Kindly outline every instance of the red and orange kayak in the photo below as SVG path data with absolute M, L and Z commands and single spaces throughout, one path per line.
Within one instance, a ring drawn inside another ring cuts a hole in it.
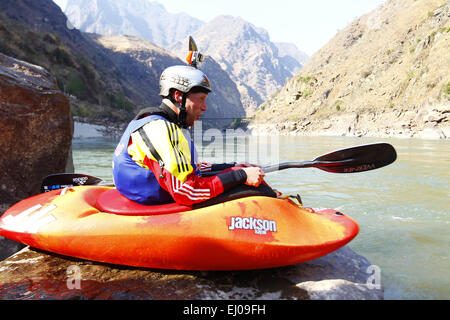
M 198 209 L 173 205 L 153 207 L 137 205 L 119 195 L 115 188 L 98 186 L 79 186 L 40 194 L 21 201 L 9 209 L 0 219 L 0 235 L 35 248 L 68 256 L 101 262 L 140 267 L 188 270 L 238 270 L 268 268 L 295 264 L 323 256 L 345 245 L 355 237 L 359 230 L 358 224 L 348 216 L 331 209 L 317 209 L 305 208 L 288 198 L 248 197 Z

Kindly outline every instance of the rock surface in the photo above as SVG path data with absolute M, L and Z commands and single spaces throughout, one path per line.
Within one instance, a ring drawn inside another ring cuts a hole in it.
M 370 281 L 370 262 L 347 247 L 341 249 L 322 258 L 296 265 L 279 268 L 260 270 L 225 272 L 191 272 L 135 268 L 89 262 L 42 252 L 28 247 L 0 263 L 0 300 L 19 299 L 33 300 L 38 299 L 61 300 L 71 299 L 146 300 L 207 300 L 211 299 L 220 300 L 248 299 L 259 300 L 310 299 L 314 300 L 335 299 L 383 299 L 383 289 Z
M 68 98 L 58 89 L 55 78 L 43 68 L 0 54 L 0 148 L 1 152 L 0 157 L 0 203 L 14 203 L 39 192 L 43 177 L 56 172 L 65 172 L 70 150 L 73 130 L 73 123 Z

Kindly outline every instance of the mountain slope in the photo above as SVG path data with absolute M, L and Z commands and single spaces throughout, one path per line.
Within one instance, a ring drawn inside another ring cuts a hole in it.
M 166 50 L 158 47 L 148 41 L 134 39 L 128 43 L 129 48 L 123 52 L 101 42 L 95 35 L 83 33 L 67 25 L 67 19 L 58 6 L 50 0 L 1 0 L 0 5 L 0 53 L 44 67 L 56 77 L 60 89 L 72 97 L 71 106 L 73 115 L 81 117 L 90 122 L 122 125 L 134 117 L 137 111 L 145 107 L 159 105 L 161 101 L 159 94 L 159 78 L 162 70 L 170 66 L 184 63 Z M 225 85 L 209 99 L 210 107 L 210 118 L 225 117 L 227 123 L 231 123 L 234 117 L 241 117 L 244 113 L 235 84 L 223 73 L 220 77 Z M 229 108 L 219 108 L 218 106 L 232 104 Z M 221 124 L 226 124 L 224 120 Z
M 299 68 L 301 64 L 291 65 L 286 65 L 279 55 L 277 46 L 271 42 L 268 33 L 264 29 L 258 28 L 242 19 L 230 16 L 219 16 L 196 31 L 193 35 L 201 51 L 216 60 L 225 71 L 229 73 L 232 79 L 238 86 L 244 106 L 248 114 L 253 112 L 256 108 L 260 104 L 283 85 L 288 77 L 293 75 L 292 71 Z M 187 39 L 170 48 L 181 56 Z
M 118 0 L 71 0 L 64 11 L 69 18 L 70 22 L 77 28 L 85 32 L 107 35 L 132 35 L 140 38 L 149 40 L 158 45 L 165 47 L 169 46 L 178 40 L 182 39 L 199 28 L 205 23 L 184 13 L 176 14 L 172 14 L 167 12 L 163 5 L 156 2 L 151 2 L 147 0 L 134 0 L 130 1 Z
M 134 105 L 138 105 L 143 99 L 143 92 L 137 96 L 127 98 L 128 87 L 122 85 L 123 78 L 112 61 L 105 54 L 103 48 L 85 36 L 77 30 L 68 28 L 67 19 L 58 6 L 50 0 L 2 0 L 0 4 L 0 51 L 7 55 L 44 67 L 56 77 L 61 90 L 78 98 L 71 100 L 73 112 L 77 115 L 96 117 L 108 116 L 112 121 L 126 118 L 134 114 Z M 95 108 L 102 100 L 105 113 L 100 112 L 101 108 Z
M 219 16 L 207 24 L 184 14 L 169 14 L 161 4 L 144 0 L 115 1 L 111 0 L 74 0 L 69 3 L 65 11 L 72 23 L 83 31 L 101 34 L 122 34 L 134 35 L 165 47 L 176 53 L 183 61 L 186 55 L 187 39 L 188 35 L 193 35 L 203 53 L 211 56 L 230 76 L 237 85 L 242 97 L 242 102 L 248 113 L 252 113 L 256 108 L 260 104 L 283 85 L 288 77 L 293 76 L 302 66 L 307 56 L 299 51 L 295 46 L 287 44 L 275 44 L 270 41 L 267 31 L 256 27 L 240 18 L 228 16 Z M 215 75 L 209 75 L 212 79 Z
M 371 135 L 378 136 L 393 135 L 409 137 L 414 136 L 422 136 L 428 131 L 432 135 L 442 137 L 450 136 L 449 128 L 450 66 L 450 11 L 448 2 L 441 0 L 390 0 L 375 10 L 354 21 L 338 34 L 312 57 L 295 77 L 289 80 L 274 98 L 261 105 L 255 117 L 254 124 L 267 122 L 276 123 L 272 128 L 287 132 L 350 135 Z
M 119 66 L 123 73 L 130 76 L 141 80 L 142 86 L 148 88 L 150 95 L 156 98 L 159 94 L 159 90 L 158 81 L 151 81 L 154 79 L 158 79 L 163 70 L 169 66 L 186 64 L 163 49 L 146 40 L 141 39 L 133 36 L 111 35 L 104 35 L 90 34 L 90 37 L 110 51 L 110 58 Z M 205 119 L 205 127 L 216 126 L 220 127 L 228 125 L 236 118 L 241 118 L 245 116 L 245 112 L 241 103 L 239 93 L 234 83 L 224 71 L 211 59 L 206 59 L 201 69 L 206 73 L 213 76 L 210 79 L 213 91 L 209 96 L 208 101 L 208 109 L 205 113 L 203 119 Z M 161 98 L 157 98 L 159 102 Z
M 308 60 L 309 56 L 305 53 L 299 50 L 296 45 L 292 43 L 282 42 L 274 42 L 274 43 L 278 50 L 278 54 L 279 58 L 282 62 L 293 74 L 297 73 Z

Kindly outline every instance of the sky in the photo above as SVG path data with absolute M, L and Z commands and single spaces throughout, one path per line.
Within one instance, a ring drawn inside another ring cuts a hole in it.
M 340 30 L 344 28 L 355 19 L 375 9 L 388 0 L 161 0 L 156 2 L 163 4 L 167 11 L 173 13 L 184 12 L 207 23 L 218 15 L 225 14 L 240 17 L 256 26 L 267 30 L 272 42 L 288 42 L 296 44 L 299 50 L 311 55 L 323 46 Z M 65 8 L 66 3 L 72 0 L 54 0 L 61 8 Z

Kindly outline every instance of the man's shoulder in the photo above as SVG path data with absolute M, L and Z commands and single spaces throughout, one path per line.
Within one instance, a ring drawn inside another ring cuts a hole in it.
M 143 125 L 143 127 L 146 131 L 147 129 L 152 130 L 156 130 L 154 129 L 163 130 L 161 129 L 167 130 L 167 128 L 170 124 L 170 122 L 163 118 L 155 118 Z
M 162 116 L 164 115 L 164 111 L 160 108 L 162 107 L 149 107 L 141 110 L 138 113 L 135 117 L 134 120 L 139 120 L 147 117 L 153 115 L 158 115 Z
M 168 119 L 158 117 L 142 126 L 142 127 L 148 136 L 153 137 L 160 135 L 161 133 L 165 133 L 168 137 L 172 139 L 175 134 L 177 135 L 181 134 L 178 132 L 182 129 L 179 126 L 174 123 L 167 120 Z

